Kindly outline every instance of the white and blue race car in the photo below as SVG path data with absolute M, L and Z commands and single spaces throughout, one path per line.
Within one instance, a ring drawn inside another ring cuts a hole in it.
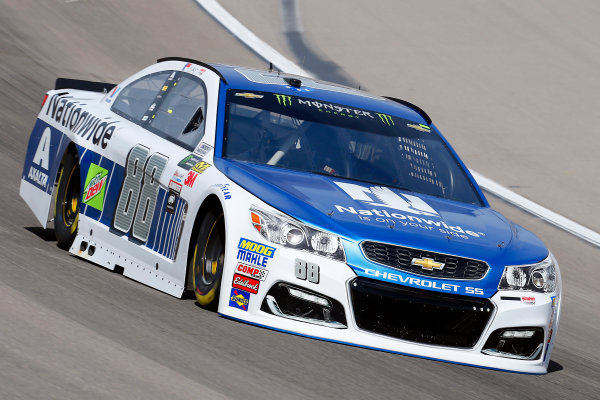
M 187 288 L 194 291 L 198 303 L 230 318 L 291 333 L 385 351 L 495 369 L 538 374 L 546 372 L 556 334 L 560 310 L 561 279 L 557 262 L 538 237 L 492 210 L 472 176 L 424 111 L 406 101 L 375 96 L 363 91 L 278 72 L 211 64 L 175 57 L 163 59 L 116 85 L 58 78 L 55 90 L 48 91 L 29 141 L 19 193 L 44 227 L 53 220 L 58 245 L 78 256 L 179 298 Z

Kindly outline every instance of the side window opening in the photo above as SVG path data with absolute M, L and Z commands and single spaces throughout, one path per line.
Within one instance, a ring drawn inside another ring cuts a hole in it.
M 204 135 L 204 114 L 206 107 L 206 90 L 202 81 L 194 76 L 179 72 L 171 81 L 164 83 L 168 87 L 157 104 L 155 112 L 148 118 L 146 128 L 167 139 L 186 148 L 194 149 Z
M 151 105 L 154 101 L 157 95 L 170 75 L 170 71 L 163 71 L 140 78 L 122 89 L 111 108 L 112 111 L 138 124 L 142 124 L 142 119 Z
M 111 107 L 112 111 L 141 126 L 161 137 L 192 151 L 203 137 L 204 133 L 206 102 L 206 89 L 204 83 L 198 78 L 192 75 L 178 71 L 163 71 L 145 76 L 131 83 L 122 90 Z

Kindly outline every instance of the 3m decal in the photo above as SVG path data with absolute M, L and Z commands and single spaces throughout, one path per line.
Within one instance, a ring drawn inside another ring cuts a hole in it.
M 247 292 L 240 289 L 232 288 L 230 295 L 229 304 L 230 307 L 237 308 L 247 312 L 251 294 Z
M 238 263 L 235 269 L 236 273 L 260 280 L 264 282 L 268 274 L 268 270 L 248 265 L 242 263 Z
M 191 170 L 196 172 L 199 174 L 201 174 L 210 167 L 211 167 L 211 164 L 208 163 L 203 161 L 200 161 L 193 166 Z
M 232 287 L 245 290 L 251 293 L 256 294 L 258 293 L 260 282 L 259 280 L 245 276 L 240 275 L 238 274 L 234 274 L 232 283 Z
M 266 267 L 269 258 L 272 258 L 276 249 L 247 239 L 241 238 L 238 247 L 237 259 L 241 261 L 262 267 Z
M 389 126 L 393 126 L 395 125 L 391 115 L 379 113 L 376 113 L 380 119 L 382 123 L 383 123 Z
M 186 179 L 185 177 L 184 185 L 190 187 L 190 188 L 193 187 L 195 181 L 198 176 L 198 173 L 190 170 L 188 173 Z
M 50 115 L 50 117 L 73 133 L 96 145 L 106 148 L 116 128 L 118 121 L 114 121 L 109 118 L 100 118 L 93 115 L 87 111 L 83 111 L 82 107 L 78 101 L 71 101 L 56 94 L 47 101 L 48 106 L 46 110 L 46 115 Z
M 101 211 L 103 210 L 104 198 L 106 187 L 106 183 L 108 176 L 108 171 L 105 169 L 91 162 L 86 178 L 84 188 L 82 201 L 89 206 Z
M 147 242 L 159 190 L 159 181 L 169 158 L 159 153 L 155 153 L 149 156 L 149 148 L 138 144 L 132 148 L 127 158 L 125 176 L 118 202 L 113 226 L 118 230 L 127 233 L 131 228 L 133 237 L 143 242 Z

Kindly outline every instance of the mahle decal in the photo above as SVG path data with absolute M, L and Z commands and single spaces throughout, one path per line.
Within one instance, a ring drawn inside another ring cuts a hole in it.
M 379 117 L 381 121 L 385 124 L 389 126 L 393 126 L 395 125 L 391 115 L 379 113 L 376 113 Z
M 286 106 L 291 106 L 292 104 L 291 96 L 287 95 L 275 94 L 276 97 L 279 104 L 285 107 Z
M 82 202 L 101 211 L 103 210 L 104 197 L 108 172 L 107 170 L 93 163 L 91 163 L 86 179 L 84 189 Z

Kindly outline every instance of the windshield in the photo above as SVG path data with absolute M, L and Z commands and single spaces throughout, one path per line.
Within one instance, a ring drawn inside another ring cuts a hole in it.
M 362 181 L 474 204 L 481 205 L 480 198 L 459 164 L 437 133 L 431 127 L 392 115 L 295 96 L 270 93 L 228 90 L 227 109 L 223 156 L 229 159 Z

